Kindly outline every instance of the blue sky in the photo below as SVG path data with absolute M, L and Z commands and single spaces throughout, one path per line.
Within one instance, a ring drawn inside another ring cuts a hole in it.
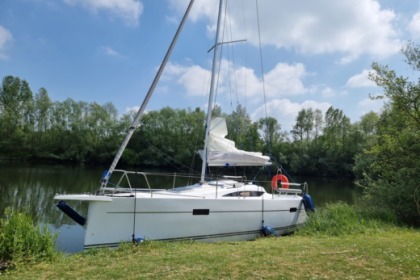
M 373 60 L 386 65 L 405 76 L 416 76 L 404 62 L 400 50 L 409 41 L 417 42 L 420 38 L 420 1 L 414 0 L 292 0 L 258 0 L 259 19 L 261 34 L 257 35 L 256 0 L 235 0 L 229 3 L 228 29 L 231 36 L 223 40 L 247 39 L 246 43 L 238 43 L 222 52 L 227 54 L 221 64 L 222 73 L 216 101 L 227 114 L 239 103 L 245 106 L 254 120 L 267 115 L 277 118 L 283 130 L 291 130 L 299 109 L 311 107 L 325 111 L 330 106 L 340 109 L 354 122 L 369 111 L 379 111 L 384 101 L 371 101 L 368 96 L 380 94 L 381 90 L 366 78 Z M 140 104 L 151 83 L 189 1 L 185 0 L 0 0 L 0 76 L 12 75 L 28 81 L 35 94 L 43 86 L 53 101 L 63 101 L 68 98 L 80 101 L 103 103 L 112 102 L 121 114 Z M 148 111 L 167 106 L 177 108 L 206 108 L 212 54 L 207 52 L 214 42 L 214 29 L 218 0 L 196 0 L 193 9 L 159 85 L 149 104 Z M 261 39 L 262 60 L 261 66 L 259 43 Z M 265 88 L 266 107 L 262 93 Z M 232 92 L 233 83 L 238 88 Z

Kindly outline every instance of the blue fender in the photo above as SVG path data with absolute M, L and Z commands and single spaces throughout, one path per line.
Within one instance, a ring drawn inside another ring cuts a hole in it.
M 315 211 L 315 206 L 312 198 L 309 194 L 305 193 L 302 198 L 303 203 L 306 211 L 313 212 Z
M 267 237 L 270 236 L 278 236 L 275 230 L 268 226 L 263 226 L 262 231 L 263 235 Z

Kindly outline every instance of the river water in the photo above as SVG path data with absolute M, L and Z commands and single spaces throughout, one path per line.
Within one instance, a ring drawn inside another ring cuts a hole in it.
M 0 162 L 0 216 L 2 216 L 6 207 L 21 208 L 26 208 L 35 215 L 37 223 L 47 225 L 51 231 L 58 234 L 57 243 L 59 250 L 66 252 L 77 252 L 83 250 L 84 229 L 65 215 L 55 206 L 57 202 L 53 200 L 54 194 L 75 193 L 93 193 L 98 189 L 101 176 L 105 168 L 88 166 L 39 165 L 18 163 Z M 342 201 L 353 205 L 359 197 L 359 193 L 351 180 L 337 180 L 318 178 L 293 178 L 298 182 L 308 182 L 309 192 L 315 203 L 316 207 L 332 202 Z M 71 206 L 84 216 L 87 210 L 85 203 L 72 203 Z

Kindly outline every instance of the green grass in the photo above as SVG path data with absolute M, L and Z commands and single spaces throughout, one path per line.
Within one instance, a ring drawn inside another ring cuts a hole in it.
M 310 222 L 295 235 L 280 237 L 261 238 L 254 241 L 244 242 L 203 243 L 197 242 L 159 242 L 147 241 L 138 245 L 124 244 L 117 249 L 97 249 L 71 255 L 62 254 L 58 257 L 18 266 L 0 275 L 2 279 L 163 279 L 382 279 L 420 279 L 420 234 L 418 230 L 403 228 L 381 222 L 371 218 L 367 219 L 353 207 L 343 204 L 328 205 L 310 217 Z
M 395 226 L 395 220 L 388 215 L 379 215 L 377 210 L 365 208 L 361 208 L 360 206 L 353 206 L 340 202 L 325 205 L 323 208 L 319 209 L 314 213 L 309 213 L 310 217 L 302 228 L 298 232 L 299 235 L 308 235 L 312 236 L 316 235 L 335 236 L 340 236 L 349 234 L 366 233 L 380 231 Z
M 128 279 L 419 279 L 420 275 L 419 252 L 420 236 L 418 231 L 405 229 L 390 229 L 374 234 L 357 234 L 338 237 L 298 236 L 264 238 L 248 242 L 219 243 L 177 242 L 172 243 L 154 242 L 146 242 L 138 246 L 125 245 L 116 250 L 104 249 L 72 255 L 63 256 L 55 261 L 46 261 L 15 270 L 3 275 L 4 279 L 86 279 L 115 279 L 119 278 Z

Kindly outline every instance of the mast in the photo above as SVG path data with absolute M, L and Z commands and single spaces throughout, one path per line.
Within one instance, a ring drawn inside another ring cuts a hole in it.
M 128 130 L 127 134 L 120 147 L 109 169 L 103 177 L 101 181 L 101 187 L 99 188 L 104 188 L 107 184 L 109 179 L 124 151 L 136 128 L 140 127 L 140 120 L 157 84 L 171 54 L 177 40 L 186 20 L 194 2 L 194 0 L 190 0 L 190 2 L 177 30 L 171 43 L 161 64 L 155 77 L 147 93 L 145 98 Z
M 219 42 L 219 35 L 221 22 L 222 8 L 223 0 L 220 0 L 219 4 L 219 8 L 217 26 L 216 32 L 214 49 L 213 58 L 212 73 L 211 77 L 210 90 L 208 106 L 207 113 L 206 127 L 205 138 L 205 143 L 203 151 L 203 158 L 201 176 L 200 183 L 204 183 L 208 157 L 208 149 L 211 118 L 212 118 L 212 110 L 214 106 L 214 95 L 215 79 L 215 75 L 217 67 L 217 57 Z

